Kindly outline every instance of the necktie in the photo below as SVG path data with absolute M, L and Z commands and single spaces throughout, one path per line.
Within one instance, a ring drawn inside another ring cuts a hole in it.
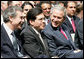
M 43 44 L 43 45 L 46 50 L 45 44 L 40 34 L 38 33 L 40 39 Z
M 60 32 L 64 35 L 64 37 L 68 40 L 66 35 L 62 29 L 63 28 L 60 28 Z
M 10 34 L 12 35 L 13 45 L 15 50 L 18 50 L 18 47 L 16 38 L 13 32 Z
M 45 50 L 45 55 L 46 53 L 48 57 L 49 56 L 46 45 L 44 44 L 46 44 L 42 37 L 41 36 L 39 32 L 38 34 L 40 39 L 43 44 L 43 46 Z
M 18 57 L 23 57 L 23 53 L 22 55 L 21 52 L 18 50 L 20 50 L 19 47 L 19 46 L 16 39 L 17 39 L 14 34 L 14 32 L 12 32 L 11 35 L 12 35 L 13 43 L 14 48 L 17 53 Z
M 71 19 L 72 23 L 72 26 L 75 33 L 75 28 L 76 30 L 75 26 L 74 21 L 75 20 Z

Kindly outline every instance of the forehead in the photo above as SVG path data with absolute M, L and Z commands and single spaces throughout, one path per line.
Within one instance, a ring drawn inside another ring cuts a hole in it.
M 12 2 L 14 5 L 19 4 L 19 1 L 12 1 Z
M 17 16 L 22 16 L 22 12 L 17 10 L 17 12 L 16 10 Z
M 31 5 L 25 5 L 24 8 L 29 9 L 33 8 L 32 7 Z
M 38 15 L 35 17 L 39 19 L 41 18 L 44 18 L 44 14 L 42 13 Z
M 51 15 L 62 16 L 64 16 L 64 12 L 61 10 L 54 9 Z
M 41 6 L 42 6 L 42 8 L 52 7 L 51 6 L 51 5 L 47 3 L 43 3 Z
M 76 6 L 76 3 L 74 2 L 68 2 L 68 6 Z
M 7 4 L 7 1 L 1 1 L 1 3 L 6 4 Z

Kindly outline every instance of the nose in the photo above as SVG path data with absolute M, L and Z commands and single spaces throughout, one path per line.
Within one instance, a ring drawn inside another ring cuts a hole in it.
M 45 20 L 41 20 L 43 21 L 41 22 L 45 24 Z
M 49 12 L 51 10 L 47 8 L 47 10 L 45 11 Z
M 22 19 L 21 22 L 23 23 L 25 20 L 26 19 Z
M 55 20 L 53 21 L 59 21 L 57 17 L 53 19 Z
M 71 9 L 74 11 L 77 9 L 75 7 Z

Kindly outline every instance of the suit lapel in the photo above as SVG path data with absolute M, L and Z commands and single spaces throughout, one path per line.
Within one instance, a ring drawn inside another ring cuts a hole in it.
M 66 23 L 70 26 L 68 27 L 72 28 L 72 25 L 68 19 L 67 17 L 66 19 Z
M 13 47 L 13 46 L 7 33 L 4 27 L 3 28 L 3 24 L 1 28 L 2 35 L 5 35 L 2 37 L 6 40 L 4 41 L 7 41 L 7 43 L 12 49 Z
M 53 32 L 56 36 L 58 39 L 56 39 L 64 42 L 68 42 L 68 41 L 64 36 L 59 30 L 57 30 Z
M 38 35 L 37 33 L 36 35 L 36 33 L 31 26 L 29 26 L 29 30 L 33 33 L 34 37 L 36 37 L 36 40 L 40 43 L 38 44 L 43 46 L 42 47 L 44 46 L 41 40 Z

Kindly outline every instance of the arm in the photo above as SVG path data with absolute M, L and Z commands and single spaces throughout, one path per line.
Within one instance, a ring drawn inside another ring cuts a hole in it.
M 5 41 L 1 36 L 1 56 L 4 58 L 17 58 L 14 53 L 12 48 L 8 45 L 7 41 Z

